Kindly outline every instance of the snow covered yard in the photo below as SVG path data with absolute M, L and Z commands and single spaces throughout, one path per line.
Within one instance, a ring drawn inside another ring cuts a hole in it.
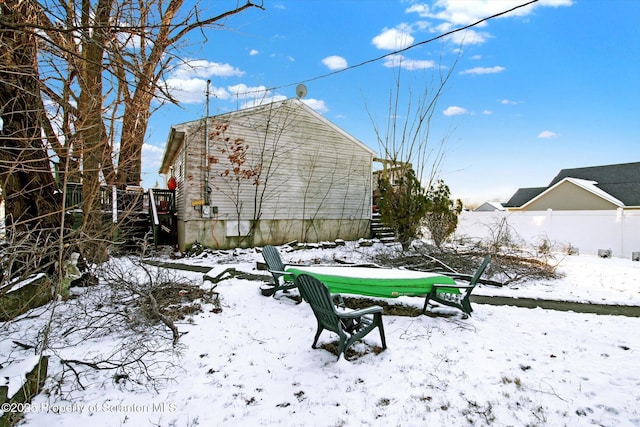
M 258 425 L 316 425 L 320 426 L 363 425 L 571 425 L 640 426 L 640 365 L 638 361 L 640 319 L 623 317 L 475 304 L 473 317 L 465 319 L 455 309 L 437 308 L 441 316 L 383 316 L 388 350 L 375 354 L 380 341 L 376 330 L 354 347 L 360 354 L 350 361 L 340 360 L 324 349 L 310 349 L 316 325 L 311 309 L 284 296 L 269 298 L 259 294 L 260 282 L 230 277 L 217 285 L 222 311 L 214 314 L 212 304 L 203 304 L 203 310 L 177 325 L 182 334 L 179 354 L 159 353 L 149 359 L 148 369 L 158 381 L 154 385 L 134 382 L 134 378 L 114 378 L 114 372 L 78 367 L 84 389 L 70 386 L 73 374 L 67 370 L 63 384 L 59 383 L 63 366 L 53 357 L 50 362 L 47 390 L 35 399 L 25 425 L 82 426 L 159 425 L 163 426 Z M 541 283 L 527 283 L 508 288 L 478 287 L 477 294 L 540 296 L 613 303 L 640 304 L 640 263 L 622 259 L 602 259 L 582 255 L 563 259 L 560 269 L 568 274 L 562 279 Z M 90 337 L 60 352 L 65 358 L 84 360 L 114 351 L 126 332 L 115 330 L 105 335 Z M 11 328 L 12 335 L 1 344 L 2 355 L 16 356 L 33 354 L 10 344 L 11 338 L 21 341 L 36 336 L 46 317 L 26 318 L 3 328 Z M 222 264 L 251 272 L 261 256 L 251 250 L 181 261 L 210 266 Z M 366 261 L 366 254 L 347 248 L 301 251 L 282 255 L 288 261 L 348 256 L 353 261 Z M 422 299 L 405 297 L 387 302 L 422 306 Z M 195 283 L 211 288 L 200 273 L 184 272 Z M 56 310 L 71 311 L 78 300 L 67 301 Z M 319 343 L 332 342 L 337 337 L 324 331 Z

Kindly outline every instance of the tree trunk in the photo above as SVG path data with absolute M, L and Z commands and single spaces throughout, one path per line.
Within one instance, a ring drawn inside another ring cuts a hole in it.
M 41 123 L 42 103 L 40 97 L 36 38 L 31 31 L 15 30 L 14 24 L 26 23 L 35 16 L 29 3 L 18 0 L 10 0 L 0 4 L 0 98 L 0 183 L 5 204 L 5 219 L 8 241 L 14 238 L 31 237 L 32 244 L 37 245 L 40 238 L 50 242 L 52 236 L 57 240 L 63 211 L 55 180 L 51 170 L 47 150 L 43 144 Z M 53 246 L 46 250 L 41 260 L 43 270 L 54 269 L 57 247 Z M 9 271 L 9 277 L 22 273 Z
M 147 127 L 150 116 L 150 105 L 153 97 L 149 94 L 138 95 L 139 88 L 136 92 L 133 99 L 125 101 L 125 114 L 123 118 L 123 124 L 121 142 L 121 146 L 118 165 L 118 186 L 121 188 L 128 186 L 139 186 L 141 183 L 141 176 L 142 172 L 141 163 L 141 156 Z M 147 91 L 153 90 L 153 87 L 141 89 Z
M 103 58 L 107 34 L 105 29 L 108 28 L 112 4 L 112 0 L 99 0 L 94 12 L 90 10 L 90 0 L 83 0 L 82 15 L 83 24 L 93 21 L 93 25 L 85 26 L 85 40 L 83 46 L 83 61 L 80 82 L 81 87 L 80 102 L 81 125 L 78 130 L 82 144 L 82 162 L 83 180 L 82 194 L 83 230 L 89 238 L 80 242 L 83 253 L 89 263 L 101 263 L 108 259 L 107 249 L 110 239 L 108 223 L 103 218 L 100 190 L 100 178 L 105 148 L 107 141 L 103 128 L 102 110 L 103 106 L 103 86 L 102 82 Z
M 135 75 L 136 87 L 133 97 L 129 95 L 129 90 L 125 88 L 125 113 L 123 117 L 123 123 L 118 164 L 117 184 L 121 188 L 129 185 L 138 186 L 141 182 L 141 155 L 149 119 L 151 115 L 151 103 L 158 89 L 158 82 L 169 63 L 164 62 L 168 47 L 174 45 L 183 37 L 194 30 L 203 28 L 250 8 L 256 7 L 262 9 L 262 5 L 258 5 L 247 1 L 233 9 L 216 16 L 201 20 L 195 13 L 196 19 L 190 23 L 184 21 L 178 25 L 175 20 L 184 4 L 185 0 L 171 0 L 163 4 L 159 28 L 154 37 L 149 37 L 149 33 L 145 28 L 150 25 L 148 13 L 141 13 L 142 17 L 139 27 L 142 30 L 138 37 L 141 44 L 150 48 L 149 56 L 140 55 L 135 63 L 126 63 L 120 52 L 113 52 L 117 56 L 115 67 L 126 68 Z

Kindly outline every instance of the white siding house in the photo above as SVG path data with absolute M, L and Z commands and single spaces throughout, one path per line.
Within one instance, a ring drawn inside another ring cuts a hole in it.
M 372 161 L 375 153 L 362 143 L 323 117 L 297 98 L 282 101 L 172 126 L 170 132 L 160 172 L 169 176 L 173 174 L 177 182 L 176 197 L 178 216 L 178 245 L 183 250 L 197 241 L 208 247 L 223 248 L 283 243 L 294 240 L 314 242 L 341 238 L 347 240 L 369 236 L 372 201 Z

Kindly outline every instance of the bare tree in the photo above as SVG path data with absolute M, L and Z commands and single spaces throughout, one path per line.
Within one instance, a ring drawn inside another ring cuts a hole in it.
M 140 2 L 105 0 L 71 0 L 64 2 L 45 0 L 0 0 L 0 185 L 6 213 L 3 230 L 6 234 L 0 243 L 0 316 L 5 320 L 13 318 L 18 311 L 3 303 L 13 301 L 15 283 L 22 286 L 24 278 L 41 277 L 42 283 L 31 300 L 53 301 L 39 320 L 43 326 L 31 347 L 40 354 L 68 345 L 65 331 L 70 327 L 81 329 L 77 336 L 105 333 L 131 320 L 137 325 L 140 318 L 126 318 L 131 309 L 116 305 L 114 312 L 102 317 L 98 313 L 105 305 L 103 300 L 87 308 L 97 316 L 84 319 L 78 317 L 63 319 L 57 305 L 75 274 L 69 273 L 76 268 L 69 261 L 77 247 L 89 263 L 104 261 L 115 233 L 110 216 L 106 222 L 102 212 L 112 193 L 101 190 L 104 184 L 125 186 L 140 183 L 141 153 L 153 99 L 175 102 L 162 83 L 164 74 L 181 56 L 178 43 L 195 30 L 214 27 L 224 28 L 226 18 L 253 7 L 262 8 L 261 4 L 229 2 L 230 10 L 216 14 L 204 13 L 200 5 L 177 0 L 145 0 Z M 135 301 L 134 308 L 145 307 L 141 322 L 151 325 L 142 343 L 139 334 L 131 333 L 124 342 L 103 358 L 83 361 L 62 360 L 67 372 L 77 376 L 80 368 L 109 369 L 127 374 L 137 372 L 145 376 L 150 356 L 161 348 L 176 349 L 179 333 L 159 295 L 168 283 L 148 275 L 149 282 L 138 283 L 128 288 L 113 278 L 105 278 L 123 286 L 119 290 L 122 304 Z M 83 211 L 78 231 L 71 228 L 72 209 Z M 81 195 L 66 186 L 72 183 L 81 183 Z M 170 336 L 168 347 L 159 337 L 158 331 Z M 177 288 L 166 293 L 175 294 L 193 289 Z M 2 333 L 12 324 L 4 322 Z M 120 143 L 120 154 L 115 150 Z
M 425 189 L 431 187 L 439 172 L 444 156 L 445 138 L 434 144 L 431 138 L 431 124 L 440 98 L 453 73 L 459 57 L 457 57 L 452 66 L 447 68 L 439 67 L 421 93 L 415 94 L 410 85 L 406 86 L 402 79 L 402 64 L 399 65 L 389 99 L 388 113 L 384 128 L 379 125 L 373 116 L 369 113 L 378 142 L 382 165 L 381 181 L 378 186 L 379 198 L 386 198 L 386 202 L 378 203 L 383 221 L 390 227 L 394 229 L 405 249 L 412 239 L 420 235 L 422 220 L 428 212 L 426 200 Z
M 251 8 L 263 8 L 260 4 L 248 0 L 227 11 L 211 16 L 203 12 L 199 4 L 185 6 L 184 0 L 172 0 L 167 3 L 160 1 L 148 1 L 138 10 L 138 2 L 127 4 L 118 11 L 119 19 L 135 23 L 118 34 L 126 37 L 113 39 L 110 51 L 114 59 L 111 63 L 114 74 L 118 76 L 119 89 L 124 103 L 124 109 L 119 160 L 128 160 L 128 167 L 118 170 L 117 181 L 118 185 L 139 185 L 141 177 L 141 152 L 150 115 L 151 102 L 159 91 L 171 102 L 178 103 L 161 83 L 164 73 L 171 68 L 173 61 L 182 55 L 174 50 L 183 38 L 195 30 L 211 27 L 222 28 L 227 18 Z M 127 47 L 132 43 L 138 44 L 134 50 Z
M 43 108 L 40 96 L 37 39 L 33 33 L 21 31 L 18 24 L 24 22 L 32 23 L 38 19 L 32 3 L 14 0 L 0 4 L 0 17 L 5 28 L 0 31 L 0 184 L 5 205 L 5 224 L 10 241 L 25 243 L 25 236 L 37 237 L 41 247 L 52 247 L 41 242 L 51 242 L 52 237 L 60 234 L 62 200 L 56 192 L 56 184 L 52 174 L 45 144 L 42 138 L 41 128 Z M 42 254 L 41 265 L 43 270 L 52 270 L 57 260 L 54 252 Z M 30 263 L 27 259 L 17 259 L 14 265 L 21 276 L 26 271 L 21 267 Z M 2 271 L 7 276 L 12 277 L 11 271 Z M 28 257 L 25 251 L 17 251 L 17 255 L 22 254 Z
M 164 74 L 180 59 L 179 43 L 195 30 L 210 28 L 224 28 L 226 18 L 252 8 L 263 8 L 250 0 L 217 14 L 204 13 L 200 4 L 185 5 L 184 0 L 134 2 L 107 0 L 75 0 L 59 3 L 48 0 L 12 0 L 0 3 L 0 74 L 0 117 L 2 124 L 0 147 L 0 178 L 7 211 L 8 224 L 18 226 L 25 230 L 41 227 L 57 228 L 64 220 L 61 196 L 67 182 L 82 182 L 82 232 L 90 239 L 82 239 L 83 255 L 93 262 L 104 261 L 111 233 L 103 221 L 100 185 L 106 184 L 123 186 L 140 184 L 142 147 L 154 99 L 176 102 L 162 83 Z M 120 152 L 114 151 L 119 142 Z

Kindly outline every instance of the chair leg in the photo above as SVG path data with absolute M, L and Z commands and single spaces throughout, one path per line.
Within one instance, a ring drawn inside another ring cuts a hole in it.
M 386 344 L 386 340 L 384 330 L 382 319 L 382 315 L 380 314 L 376 314 L 375 317 L 376 317 L 376 321 L 378 326 L 383 350 L 387 348 Z
M 470 315 L 473 310 L 471 306 L 470 300 L 468 294 L 462 301 L 461 303 L 463 312 L 468 315 Z
M 339 345 L 338 350 L 338 356 L 337 360 L 339 360 L 341 355 L 344 354 L 345 361 L 347 358 L 346 353 L 347 347 L 346 338 L 340 337 Z
M 429 293 L 425 296 L 425 300 L 422 312 L 421 314 L 424 315 L 426 312 L 429 301 L 431 297 L 431 293 Z
M 320 323 L 319 321 L 318 323 L 317 332 L 316 332 L 312 346 L 312 348 L 316 349 L 316 345 L 320 335 L 323 330 L 323 328 Z

